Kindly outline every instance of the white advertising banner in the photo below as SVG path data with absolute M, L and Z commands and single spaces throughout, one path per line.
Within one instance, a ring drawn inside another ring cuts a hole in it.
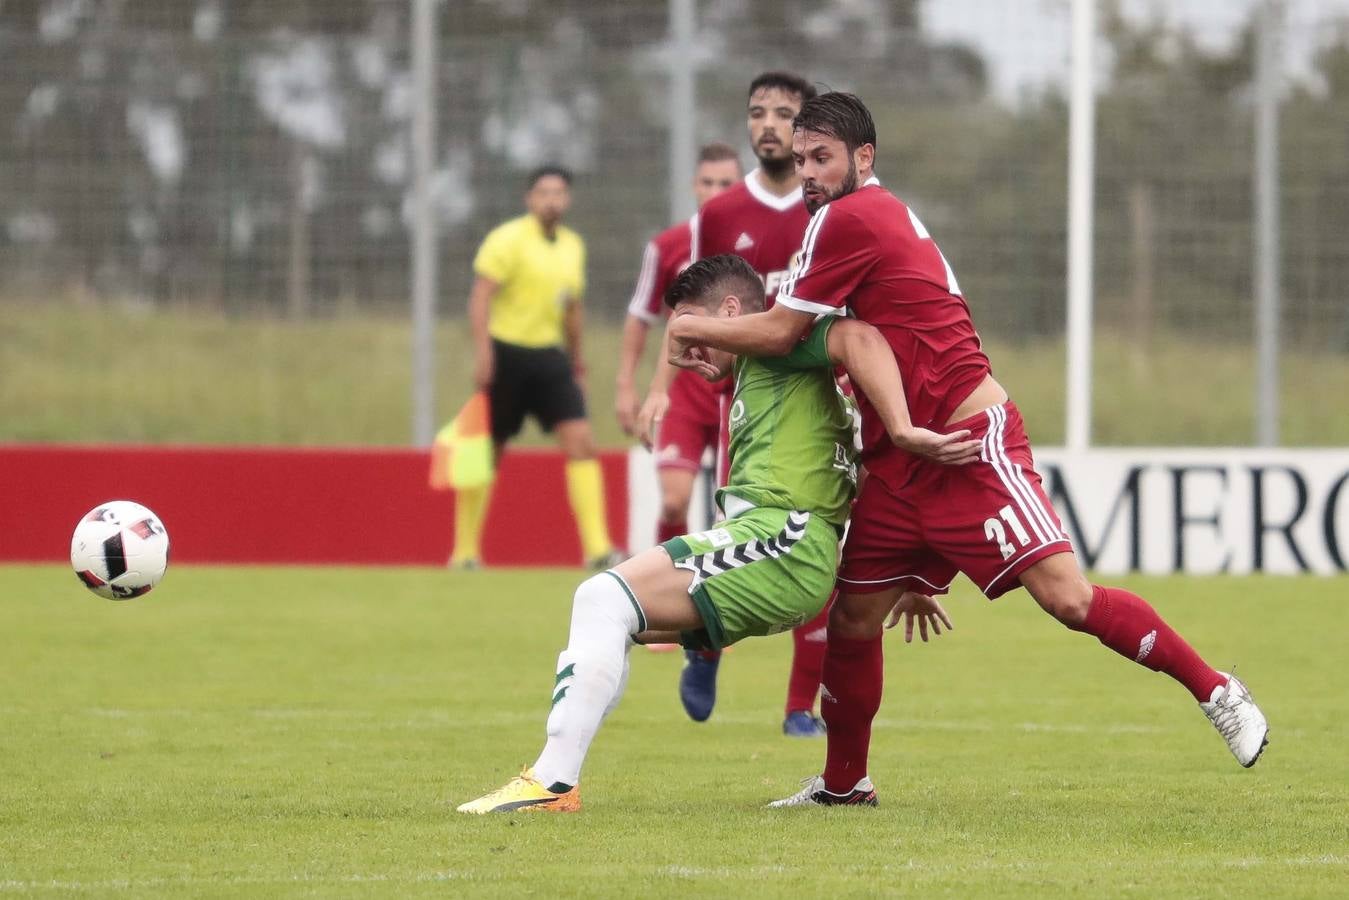
M 638 445 L 629 451 L 627 468 L 629 517 L 627 547 L 633 553 L 654 545 L 660 511 L 660 491 L 654 455 Z M 709 451 L 704 457 L 702 470 L 696 478 L 691 498 L 688 520 L 693 530 L 702 530 L 710 526 L 712 521 L 712 487 L 710 480 L 713 454 Z
M 1076 455 L 1054 448 L 1037 452 L 1037 469 L 1085 568 L 1111 574 L 1132 572 L 1208 574 L 1218 573 L 1329 574 L 1346 571 L 1349 555 L 1349 449 L 1303 450 L 1265 450 L 1241 448 L 1173 449 L 1099 449 Z M 659 491 L 650 454 L 635 449 L 629 459 L 630 548 L 651 546 L 659 506 Z M 697 528 L 704 522 L 706 490 L 701 481 L 694 494 L 698 508 L 691 520 Z

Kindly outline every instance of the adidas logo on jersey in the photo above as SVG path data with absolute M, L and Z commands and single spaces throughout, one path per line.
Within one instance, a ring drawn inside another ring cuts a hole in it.
M 746 232 L 742 232 L 735 242 L 734 249 L 738 251 L 744 250 L 754 246 L 754 240 Z

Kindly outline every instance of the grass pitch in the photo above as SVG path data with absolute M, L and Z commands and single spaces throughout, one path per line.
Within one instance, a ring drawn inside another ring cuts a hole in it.
M 154 442 L 244 444 L 406 444 L 410 427 L 410 331 L 405 318 L 355 314 L 295 322 L 262 317 L 232 319 L 206 311 L 141 309 L 116 305 L 84 307 L 55 300 L 42 305 L 0 303 L 0 441 Z M 1095 341 L 1093 439 L 1101 446 L 1241 446 L 1251 441 L 1255 369 L 1249 347 L 1162 337 L 1147 347 L 1103 329 Z M 1281 440 L 1286 447 L 1349 445 L 1349 417 L 1327 415 L 1327 398 L 1349 395 L 1349 361 L 1344 355 L 1287 347 L 1281 369 Z M 1037 447 L 1062 444 L 1064 424 L 1064 350 L 1061 338 L 1010 344 L 984 333 L 994 371 L 1017 402 Z M 620 328 L 597 317 L 587 322 L 584 346 L 589 370 L 587 397 L 596 440 L 601 447 L 628 446 L 614 416 L 614 383 L 620 344 Z M 463 320 L 449 317 L 436 333 L 438 421 L 447 421 L 468 396 L 473 353 Z M 554 442 L 531 424 L 520 437 L 520 445 L 550 445 Z M 645 390 L 657 339 L 651 337 L 638 383 Z
M 0 893 L 42 896 L 799 896 L 1343 896 L 1349 881 L 1349 689 L 1343 661 L 1349 614 L 1349 579 L 1128 579 L 1216 664 L 1236 663 L 1272 720 L 1272 744 L 1256 769 L 1241 771 L 1184 691 L 1052 623 L 1019 594 L 988 605 L 965 583 L 950 602 L 958 630 L 925 647 L 888 637 L 887 695 L 875 732 L 871 771 L 881 793 L 880 809 L 765 811 L 763 802 L 789 793 L 822 763 L 823 742 L 786 740 L 778 732 L 790 640 L 749 640 L 725 660 L 720 705 L 709 724 L 688 723 L 673 692 L 679 656 L 635 651 L 629 694 L 599 735 L 583 780 L 584 811 L 577 816 L 459 816 L 452 805 L 497 786 L 537 753 L 577 571 L 450 573 L 429 570 L 178 568 L 148 597 L 118 604 L 93 598 L 61 566 L 0 567 L 5 609 L 0 637 Z

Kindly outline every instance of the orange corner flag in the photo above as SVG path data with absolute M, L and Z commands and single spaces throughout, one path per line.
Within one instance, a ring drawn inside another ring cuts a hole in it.
M 433 442 L 429 482 L 432 488 L 438 490 L 457 490 L 482 486 L 490 483 L 493 477 L 493 456 L 489 425 L 489 411 L 488 398 L 485 392 L 474 393 L 456 416 L 440 430 Z

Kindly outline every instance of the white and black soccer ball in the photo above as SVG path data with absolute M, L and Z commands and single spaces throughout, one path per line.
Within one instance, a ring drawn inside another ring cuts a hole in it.
M 75 529 L 71 546 L 71 564 L 80 580 L 93 592 L 108 599 L 122 600 L 141 596 L 153 588 L 164 576 L 168 564 L 169 538 L 160 518 L 143 505 L 128 500 L 116 500 L 101 504 L 81 518 Z

